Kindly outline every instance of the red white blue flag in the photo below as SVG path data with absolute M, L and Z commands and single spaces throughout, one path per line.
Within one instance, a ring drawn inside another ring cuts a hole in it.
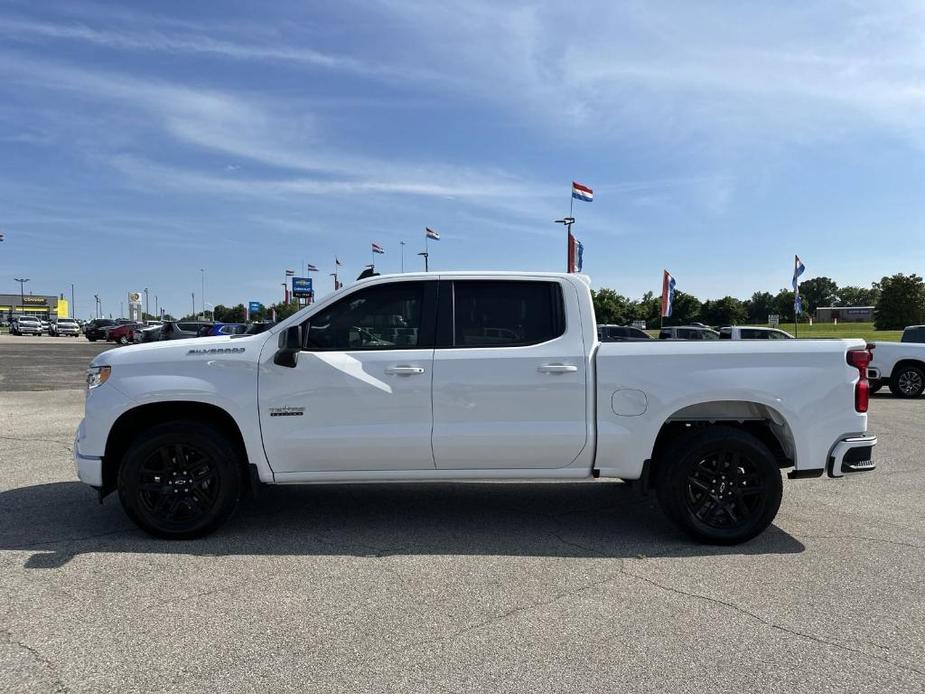
M 295 275 L 295 274 L 294 270 L 287 269 L 285 272 L 285 274 L 287 277 L 291 277 Z
M 593 193 L 592 189 L 582 184 L 573 181 L 572 186 L 572 197 L 580 201 L 591 202 L 593 201 Z
M 376 243 L 372 243 L 372 252 L 375 254 L 384 254 L 384 250 L 382 246 Z
M 661 317 L 670 317 L 672 314 L 673 302 L 673 298 L 676 282 L 666 269 L 663 273 L 663 282 L 661 300 Z
M 317 272 L 318 268 L 312 264 L 307 264 L 306 269 L 307 271 L 312 272 L 312 271 Z
M 426 228 L 425 233 L 426 238 L 433 240 L 439 240 L 440 236 L 438 232 L 433 230 L 429 228 Z

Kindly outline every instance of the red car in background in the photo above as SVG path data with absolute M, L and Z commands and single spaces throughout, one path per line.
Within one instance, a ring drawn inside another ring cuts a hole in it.
M 116 342 L 123 345 L 131 343 L 135 341 L 135 331 L 140 329 L 145 326 L 136 322 L 131 323 L 126 323 L 114 326 L 108 329 L 106 336 L 107 342 Z

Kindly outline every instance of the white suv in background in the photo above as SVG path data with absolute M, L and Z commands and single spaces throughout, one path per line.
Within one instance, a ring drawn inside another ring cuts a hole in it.
M 743 340 L 770 340 L 793 339 L 792 335 L 782 330 L 771 328 L 744 326 L 746 327 L 730 326 L 719 328 L 720 339 Z
M 48 331 L 49 336 L 56 336 L 79 337 L 80 333 L 80 328 L 77 322 L 72 319 L 63 318 L 51 322 Z

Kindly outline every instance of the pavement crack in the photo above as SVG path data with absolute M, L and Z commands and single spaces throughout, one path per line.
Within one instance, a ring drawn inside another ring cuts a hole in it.
M 9 629 L 3 628 L 0 632 L 8 643 L 25 651 L 46 670 L 52 675 L 54 691 L 64 694 L 69 691 L 67 687 L 63 682 L 57 667 L 54 663 L 33 647 L 20 640 L 16 639 L 13 634 Z
M 904 547 L 925 550 L 925 545 L 873 537 L 853 535 L 802 535 L 801 537 L 809 539 L 849 540 L 855 540 L 881 543 Z
M 659 589 L 687 597 L 701 600 L 732 609 L 739 613 L 768 627 L 777 630 L 824 645 L 848 652 L 860 655 L 921 676 L 925 676 L 925 671 L 919 669 L 912 666 L 902 664 L 875 654 L 794 629 L 771 621 L 736 604 L 720 599 L 698 593 L 691 592 L 672 586 L 660 583 L 652 579 L 626 570 L 625 567 L 621 567 L 619 573 L 645 582 Z
M 547 600 L 538 601 L 512 608 L 501 613 L 462 628 L 448 635 L 433 639 L 412 642 L 389 652 L 389 655 L 399 655 L 420 646 L 429 645 L 435 643 L 448 643 L 454 641 L 460 637 L 477 630 L 503 622 L 509 618 L 538 608 L 547 607 L 567 598 L 574 596 L 601 586 L 615 579 L 621 572 L 615 573 L 585 585 L 558 593 Z

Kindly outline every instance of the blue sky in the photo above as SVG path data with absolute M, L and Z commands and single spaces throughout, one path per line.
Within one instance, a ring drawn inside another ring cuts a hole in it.
M 826 274 L 842 284 L 868 284 L 886 274 L 925 271 L 925 5 L 901 0 L 815 3 L 633 2 L 400 2 L 42 3 L 0 1 L 0 232 L 0 291 L 16 291 L 12 277 L 27 276 L 35 293 L 67 292 L 75 282 L 80 316 L 90 315 L 95 292 L 114 313 L 127 292 L 147 286 L 172 313 L 187 312 L 206 268 L 206 302 L 228 304 L 279 299 L 285 269 L 314 262 L 321 291 L 328 291 L 335 254 L 345 262 L 344 278 L 351 279 L 369 262 L 371 241 L 385 246 L 379 269 L 399 271 L 399 241 L 406 240 L 405 268 L 418 268 L 425 225 L 439 230 L 443 239 L 432 246 L 432 268 L 562 270 L 565 262 L 564 230 L 552 221 L 568 212 L 570 180 L 593 187 L 595 202 L 576 205 L 576 234 L 585 244 L 585 268 L 595 283 L 634 296 L 659 289 L 662 267 L 676 275 L 679 288 L 705 298 L 787 287 L 794 253 L 801 254 L 809 277 Z

